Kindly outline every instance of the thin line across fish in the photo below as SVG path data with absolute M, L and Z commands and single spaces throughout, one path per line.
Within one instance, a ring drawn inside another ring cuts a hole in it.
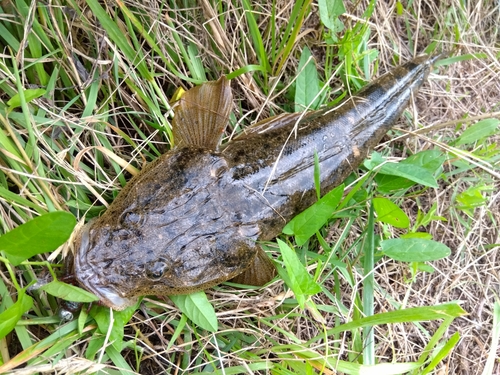
M 365 87 L 356 95 L 344 101 L 336 110 L 328 109 L 302 114 L 292 114 L 270 118 L 250 128 L 249 132 L 221 147 L 220 140 L 232 107 L 232 96 L 228 81 L 224 78 L 198 86 L 186 92 L 176 108 L 173 129 L 176 147 L 149 164 L 127 184 L 103 215 L 87 224 L 77 238 L 74 268 L 75 276 L 81 285 L 98 296 L 104 305 L 120 310 L 135 303 L 139 295 L 157 295 L 185 294 L 204 289 L 231 279 L 244 284 L 263 285 L 275 277 L 274 265 L 257 243 L 277 236 L 289 220 L 315 202 L 316 197 L 313 174 L 315 153 L 319 156 L 321 193 L 325 193 L 337 186 L 358 166 L 403 112 L 411 97 L 422 85 L 437 57 L 421 56 L 387 73 Z M 296 136 L 289 136 L 296 128 Z

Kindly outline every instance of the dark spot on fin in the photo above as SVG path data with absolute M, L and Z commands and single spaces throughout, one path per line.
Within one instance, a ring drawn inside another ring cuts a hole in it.
M 259 247 L 256 255 L 253 261 L 249 267 L 242 273 L 231 279 L 231 282 L 247 285 L 251 285 L 260 286 L 264 285 L 273 279 L 276 274 L 276 270 L 274 265 L 271 260 L 264 251 Z
M 210 81 L 189 90 L 182 96 L 174 109 L 174 118 L 172 124 L 174 139 L 176 147 L 196 146 L 214 150 L 218 147 L 223 131 L 227 125 L 232 106 L 232 94 L 229 82 L 223 75 L 218 81 Z

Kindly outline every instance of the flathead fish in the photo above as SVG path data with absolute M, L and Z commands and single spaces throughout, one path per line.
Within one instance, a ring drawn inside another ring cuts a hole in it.
M 120 310 L 134 303 L 139 295 L 185 294 L 207 288 L 230 279 L 246 284 L 263 285 L 274 277 L 274 265 L 259 245 L 259 241 L 270 240 L 279 234 L 287 222 L 316 201 L 314 178 L 314 153 L 319 157 L 321 194 L 325 193 L 337 186 L 357 167 L 401 115 L 413 94 L 420 88 L 436 59 L 421 56 L 385 74 L 342 103 L 336 108 L 274 117 L 253 126 L 243 135 L 222 146 L 220 140 L 232 107 L 232 97 L 229 83 L 225 78 L 196 87 L 186 92 L 175 109 L 173 125 L 175 147 L 148 165 L 129 182 L 102 216 L 88 223 L 77 238 L 74 268 L 75 275 L 80 285 L 99 296 L 105 305 Z

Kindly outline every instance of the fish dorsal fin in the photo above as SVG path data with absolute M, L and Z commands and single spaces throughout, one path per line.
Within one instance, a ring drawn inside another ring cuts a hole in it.
M 244 128 L 242 132 L 233 138 L 234 139 L 240 140 L 244 139 L 265 133 L 288 127 L 291 131 L 293 127 L 304 120 L 317 115 L 318 111 L 312 111 L 305 113 L 301 112 L 291 113 L 283 113 L 279 115 L 273 116 L 263 120 Z M 226 144 L 229 146 L 231 143 Z
M 274 265 L 270 259 L 262 248 L 258 247 L 257 253 L 253 261 L 247 269 L 229 281 L 236 283 L 247 285 L 262 286 L 269 282 L 273 279 L 276 274 L 276 270 Z
M 174 118 L 172 124 L 173 135 L 176 147 L 194 146 L 206 148 L 213 150 L 217 149 L 224 130 L 227 125 L 232 105 L 232 94 L 229 82 L 223 75 L 218 81 L 211 81 L 195 87 L 187 91 L 179 100 L 174 108 Z
M 242 134 L 237 137 L 243 137 L 250 136 L 267 132 L 282 128 L 294 124 L 299 120 L 303 113 L 299 112 L 295 113 L 285 113 L 267 118 L 256 123 L 243 129 Z

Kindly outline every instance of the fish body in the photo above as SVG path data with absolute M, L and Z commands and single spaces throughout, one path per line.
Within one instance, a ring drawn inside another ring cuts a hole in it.
M 82 286 L 99 296 L 104 304 L 118 310 L 133 304 L 138 295 L 156 295 L 185 294 L 203 289 L 233 278 L 243 283 L 261 285 L 272 279 L 274 272 L 273 264 L 259 246 L 258 241 L 269 240 L 279 234 L 288 221 L 316 201 L 314 178 L 314 154 L 319 157 L 321 194 L 325 193 L 337 186 L 362 162 L 371 148 L 375 146 L 403 112 L 411 97 L 424 82 L 436 58 L 421 56 L 385 74 L 342 103 L 338 108 L 271 118 L 252 128 L 249 134 L 237 138 L 222 147 L 218 147 L 218 134 L 225 127 L 231 104 L 229 85 L 223 79 L 192 93 L 190 102 L 185 102 L 175 113 L 174 134 L 179 145 L 148 165 L 129 182 L 102 216 L 87 224 L 77 240 L 74 269 L 76 278 Z M 196 107 L 205 105 L 212 118 L 197 118 L 200 114 Z M 220 102 L 207 105 L 202 98 L 220 94 Z M 209 124 L 198 133 L 191 131 L 202 122 Z

